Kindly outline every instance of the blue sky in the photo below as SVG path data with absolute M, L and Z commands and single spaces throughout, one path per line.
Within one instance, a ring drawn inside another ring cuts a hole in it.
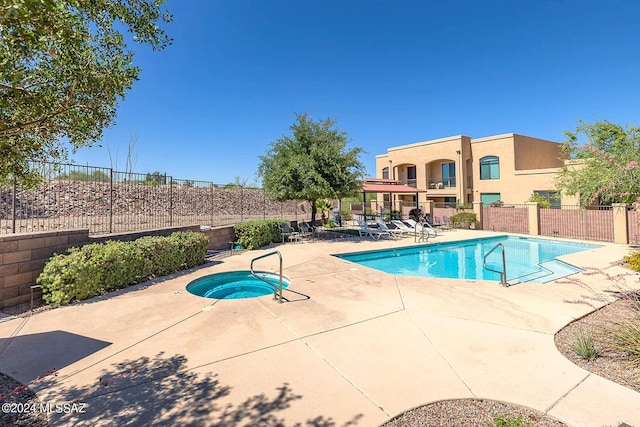
M 640 125 L 640 28 L 637 24 L 640 8 L 638 0 L 544 0 L 518 1 L 508 0 L 386 1 L 374 0 L 272 1 L 246 0 L 168 0 L 166 7 L 175 18 L 165 29 L 175 39 L 170 48 L 157 52 L 137 47 L 136 62 L 144 71 L 119 107 L 115 126 L 106 130 L 101 147 L 83 148 L 71 157 L 75 163 L 110 167 L 107 145 L 119 170 L 124 169 L 127 147 L 132 136 L 137 140 L 136 172 L 160 171 L 176 178 L 213 181 L 222 184 L 241 178 L 253 183 L 260 157 L 271 143 L 288 132 L 296 113 L 309 112 L 315 120 L 330 117 L 352 138 L 351 145 L 363 147 L 366 152 L 361 158 L 371 176 L 375 175 L 375 155 L 385 153 L 388 147 L 460 134 L 479 137 L 511 132 L 563 142 L 563 131 L 573 129 L 578 122 L 605 119 L 625 125 Z

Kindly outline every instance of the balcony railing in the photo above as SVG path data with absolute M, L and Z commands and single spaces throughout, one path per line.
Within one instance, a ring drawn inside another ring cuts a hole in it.
M 427 183 L 429 189 L 435 189 L 456 188 L 456 181 L 455 177 L 447 179 L 437 178 L 428 178 Z
M 406 180 L 401 180 L 401 182 L 402 184 L 410 187 L 417 188 L 417 179 L 408 179 Z

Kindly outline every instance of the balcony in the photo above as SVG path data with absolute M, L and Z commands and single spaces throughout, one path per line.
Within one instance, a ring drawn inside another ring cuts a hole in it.
M 404 185 L 414 188 L 417 188 L 417 179 L 408 179 L 406 180 L 401 180 L 400 182 Z
M 429 189 L 441 189 L 456 188 L 456 177 L 447 179 L 437 178 L 428 178 L 427 183 Z

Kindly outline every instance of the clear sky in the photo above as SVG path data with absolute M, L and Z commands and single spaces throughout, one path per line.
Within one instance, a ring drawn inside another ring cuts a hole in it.
M 130 138 L 137 139 L 137 172 L 159 171 L 180 179 L 207 180 L 222 184 L 233 182 L 236 176 L 253 183 L 259 160 L 271 142 L 288 133 L 297 113 L 309 112 L 315 120 L 330 117 L 352 138 L 351 145 L 363 147 L 366 152 L 361 158 L 370 176 L 375 175 L 375 155 L 385 153 L 388 147 L 461 134 L 476 138 L 510 132 L 562 142 L 564 130 L 573 130 L 579 119 L 590 121 L 605 119 L 625 125 L 640 125 L 640 2 L 636 0 L 333 0 L 311 1 L 289 0 L 168 0 L 166 7 L 175 18 L 165 29 L 175 40 L 167 49 L 157 52 L 137 47 L 136 62 L 144 71 L 119 107 L 116 125 L 106 131 L 101 147 L 81 148 L 72 158 L 76 163 L 110 167 L 107 145 L 119 169 L 123 170 Z

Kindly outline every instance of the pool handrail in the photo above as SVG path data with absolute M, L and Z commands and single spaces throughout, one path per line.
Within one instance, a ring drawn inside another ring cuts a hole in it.
M 281 253 L 278 251 L 274 251 L 257 257 L 251 260 L 250 269 L 251 274 L 255 277 L 270 285 L 274 287 L 274 300 L 278 300 L 278 304 L 283 302 L 282 292 L 283 290 L 283 275 L 282 271 L 283 259 Z M 253 267 L 254 261 L 260 260 L 260 259 L 268 257 L 274 255 L 278 255 L 279 259 L 279 301 L 278 298 L 278 287 L 266 279 L 255 274 Z
M 505 251 L 503 243 L 497 243 L 493 248 L 486 253 L 483 259 L 483 266 L 486 270 L 494 272 L 500 274 L 500 283 L 504 286 L 509 286 L 509 285 L 506 279 L 506 268 Z M 503 267 L 502 271 L 496 270 L 491 268 L 487 266 L 487 258 L 492 252 L 499 247 L 501 248 L 502 262 L 502 267 Z

